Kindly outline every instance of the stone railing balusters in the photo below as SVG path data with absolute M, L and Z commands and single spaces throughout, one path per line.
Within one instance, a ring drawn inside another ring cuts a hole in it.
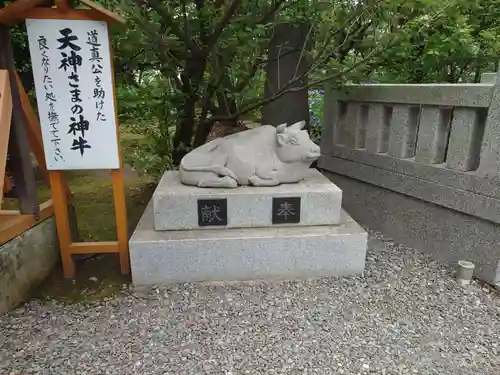
M 390 128 L 389 145 L 389 155 L 401 158 L 410 158 L 414 156 L 419 114 L 419 107 L 404 105 L 394 105 Z
M 461 171 L 471 171 L 476 170 L 479 164 L 479 159 L 482 139 L 484 134 L 485 111 L 474 108 L 455 108 L 453 113 L 447 153 L 446 158 L 446 167 Z
M 370 103 L 368 113 L 368 117 L 366 133 L 366 150 L 371 153 L 384 153 L 388 152 L 388 145 L 390 125 L 392 114 L 392 107 L 388 107 L 378 103 Z
M 451 108 L 441 108 L 437 106 L 428 106 L 426 105 L 422 107 L 418 131 L 417 149 L 415 155 L 415 161 L 428 164 L 436 164 L 443 163 L 445 159 L 445 155 L 448 138 L 451 116 L 452 112 Z

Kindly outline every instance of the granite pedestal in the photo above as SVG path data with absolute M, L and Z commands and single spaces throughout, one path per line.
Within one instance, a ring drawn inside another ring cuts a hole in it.
M 178 171 L 170 171 L 164 174 L 153 196 L 154 229 L 159 231 L 170 230 L 195 229 L 199 228 L 199 217 L 197 209 L 197 200 L 208 200 L 227 199 L 227 228 L 244 228 L 267 227 L 273 225 L 271 212 L 273 198 L 286 197 L 300 198 L 301 205 L 300 220 L 296 225 L 302 226 L 321 225 L 334 225 L 340 222 L 342 191 L 318 171 L 314 169 L 310 169 L 305 179 L 297 184 L 285 184 L 273 187 L 259 187 L 245 186 L 234 189 L 228 188 L 201 188 L 181 184 Z
M 137 285 L 150 285 L 174 282 L 203 281 L 226 281 L 264 279 L 295 279 L 326 276 L 341 276 L 362 273 L 364 269 L 367 233 L 341 209 L 342 191 L 318 171 L 313 168 L 302 183 L 269 187 L 241 187 L 234 189 L 205 189 L 181 185 L 178 172 L 170 171 L 165 173 L 138 225 L 130 241 L 130 252 L 133 283 Z

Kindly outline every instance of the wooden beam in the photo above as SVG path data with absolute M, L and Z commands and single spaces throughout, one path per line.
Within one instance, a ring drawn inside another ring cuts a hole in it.
M 119 253 L 119 248 L 118 241 L 100 241 L 102 242 L 96 241 L 98 242 L 82 242 L 72 243 L 69 247 L 71 254 L 84 254 L 105 253 Z
M 71 8 L 68 0 L 17 0 L 0 10 L 0 24 L 4 24 L 9 26 L 13 26 L 21 22 L 27 18 L 39 18 L 40 10 L 43 9 L 54 10 L 49 8 L 55 3 L 62 15 L 66 12 L 70 12 L 76 10 Z M 104 20 L 108 22 L 115 23 L 126 24 L 126 19 L 118 14 L 109 10 L 90 0 L 77 0 L 80 2 L 88 6 L 91 10 L 96 12 L 96 19 Z M 61 18 L 65 18 L 63 15 Z
M 44 173 L 47 181 L 49 180 L 44 152 L 42 136 L 40 123 L 37 115 L 31 104 L 31 103 L 22 83 L 18 73 L 16 71 L 16 81 L 18 85 L 21 105 L 25 116 L 27 128 L 26 129 L 30 148 L 37 160 L 38 164 Z
M 12 115 L 12 99 L 10 85 L 9 75 L 7 70 L 0 70 L 0 207 L 1 207 L 3 198 L 6 174 L 6 168 L 7 154 Z
M 88 6 L 93 9 L 102 13 L 111 19 L 118 23 L 122 24 L 126 24 L 126 19 L 116 13 L 109 10 L 94 2 L 90 0 L 80 0 L 78 1 Z
M 9 145 L 8 149 L 13 178 L 16 185 L 16 192 L 18 196 L 20 211 L 25 214 L 33 214 L 37 215 L 39 210 L 35 180 L 26 130 L 25 118 L 21 104 L 18 86 L 16 80 L 16 71 L 14 61 L 10 31 L 8 27 L 4 25 L 0 25 L 0 44 L 2 47 L 0 50 L 0 69 L 7 69 L 9 73 L 10 84 L 13 106 Z
M 31 150 L 35 156 L 40 167 L 45 176 L 47 182 L 50 182 L 49 174 L 46 165 L 46 161 L 44 152 L 40 121 L 32 105 L 20 79 L 19 74 L 16 73 L 16 77 L 19 89 L 21 103 L 25 116 L 27 124 L 27 129 L 28 140 Z M 77 218 L 71 205 L 72 198 L 72 194 L 67 182 L 63 179 L 62 181 L 63 187 L 66 193 L 68 202 L 68 214 L 70 221 L 73 240 L 78 240 L 78 231 Z
M 18 210 L 0 210 L 0 216 L 14 216 L 21 215 L 20 211 Z
M 19 74 L 16 73 L 16 79 L 18 84 L 21 103 L 27 124 L 27 130 L 28 140 L 31 150 L 35 156 L 40 167 L 45 176 L 47 182 L 49 182 L 49 174 L 46 165 L 46 161 L 44 152 L 40 121 L 32 105 L 21 81 Z M 72 194 L 69 187 L 63 179 L 63 184 L 69 201 L 71 201 Z M 72 223 L 76 222 L 76 216 L 70 212 L 69 216 L 70 216 Z M 67 210 L 71 211 L 71 207 L 69 205 Z
M 21 14 L 24 19 L 32 18 L 33 19 L 60 19 L 83 20 L 95 20 L 104 21 L 110 23 L 114 23 L 116 22 L 115 18 L 110 17 L 107 13 L 104 13 L 94 9 L 74 9 L 44 8 L 40 7 L 27 10 Z
M 54 1 L 57 8 L 61 9 L 66 10 L 70 8 L 70 1 L 68 0 L 56 0 Z
M 22 21 L 23 17 L 19 15 L 24 12 L 37 6 L 45 6 L 53 4 L 51 0 L 16 0 L 8 5 L 4 8 L 0 9 L 0 24 L 12 26 Z
M 42 221 L 50 217 L 54 214 L 54 210 L 52 200 L 48 200 L 40 205 L 40 213 L 39 220 L 36 219 L 34 215 L 14 214 L 16 215 L 0 215 L 0 245 L 5 243 L 20 235 Z

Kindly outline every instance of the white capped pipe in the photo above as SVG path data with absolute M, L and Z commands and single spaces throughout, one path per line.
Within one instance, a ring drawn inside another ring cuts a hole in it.
M 470 284 L 474 271 L 475 267 L 474 263 L 467 261 L 463 260 L 459 260 L 457 265 L 456 276 L 456 280 L 459 285 L 464 286 Z

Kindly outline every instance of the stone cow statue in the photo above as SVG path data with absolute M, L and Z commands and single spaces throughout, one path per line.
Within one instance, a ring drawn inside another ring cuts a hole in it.
M 266 125 L 213 140 L 191 151 L 181 160 L 180 169 L 180 177 L 183 184 L 201 187 L 210 187 L 235 188 L 239 185 L 268 186 L 274 186 L 284 183 L 296 183 L 303 179 L 310 166 L 320 155 L 320 149 L 310 138 L 307 131 L 303 130 L 306 121 L 302 121 L 287 127 L 285 123 L 275 127 Z

